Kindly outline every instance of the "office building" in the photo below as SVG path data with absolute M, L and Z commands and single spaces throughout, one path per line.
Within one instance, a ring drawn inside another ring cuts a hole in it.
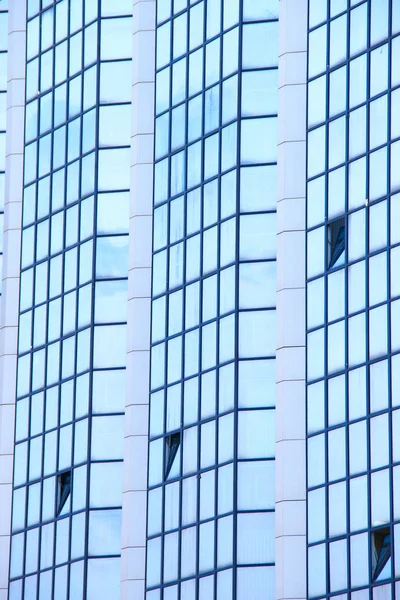
M 399 310 L 400 304 L 400 0 L 0 0 L 0 213 L 2 272 L 0 309 L 0 600 L 299 600 L 303 599 L 382 600 L 400 598 Z

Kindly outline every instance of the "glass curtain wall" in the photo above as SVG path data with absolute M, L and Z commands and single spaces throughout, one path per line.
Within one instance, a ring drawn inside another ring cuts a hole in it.
M 124 0 L 60 0 L 27 0 L 27 41 L 25 154 L 20 305 L 11 560 L 10 565 L 10 600 L 41 598 L 40 600 L 119 599 L 121 536 L 122 477 L 128 257 L 128 244 L 132 3 Z
M 275 379 L 276 209 L 278 2 L 246 0 L 158 0 L 156 64 L 152 337 L 148 515 L 147 600 L 265 599 L 274 597 L 274 517 Z
M 7 58 L 8 36 L 8 0 L 4 0 L 0 5 L 0 272 L 2 271 L 3 249 L 3 237 L 5 180 L 6 140 L 7 95 Z M 1 293 L 1 281 L 0 283 L 0 295 Z
M 307 264 L 308 390 L 308 598 L 347 597 L 347 590 L 357 600 L 398 597 L 400 572 L 400 409 L 400 320 L 400 169 L 400 3 L 396 0 L 309 0 Z

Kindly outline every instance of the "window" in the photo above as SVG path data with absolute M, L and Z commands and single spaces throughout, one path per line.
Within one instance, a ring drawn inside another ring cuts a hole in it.
M 166 450 L 165 473 L 165 479 L 167 479 L 169 475 L 175 459 L 180 443 L 181 436 L 180 431 L 167 436 L 166 439 Z
M 328 224 L 327 233 L 327 259 L 328 269 L 343 264 L 344 260 L 345 238 L 345 223 L 344 216 L 335 220 Z
M 391 535 L 389 527 L 385 527 L 372 532 L 371 548 L 372 556 L 372 582 L 380 581 L 391 577 Z
M 71 491 L 71 471 L 69 470 L 59 474 L 57 478 L 57 502 L 56 515 L 59 516 L 66 503 Z

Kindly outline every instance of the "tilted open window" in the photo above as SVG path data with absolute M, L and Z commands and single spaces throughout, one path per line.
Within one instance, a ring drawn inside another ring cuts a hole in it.
M 165 470 L 165 479 L 167 479 L 170 473 L 176 457 L 180 444 L 181 436 L 180 431 L 167 436 L 165 439 L 166 447 Z
M 57 477 L 57 495 L 56 516 L 60 515 L 70 495 L 71 491 L 71 470 L 69 470 L 59 474 Z
M 372 556 L 372 582 L 381 581 L 391 577 L 391 546 L 392 548 L 390 527 L 383 527 L 372 532 L 371 546 Z
M 335 220 L 328 224 L 327 231 L 327 260 L 328 270 L 334 266 L 338 266 L 344 263 L 345 237 L 345 221 L 344 216 Z

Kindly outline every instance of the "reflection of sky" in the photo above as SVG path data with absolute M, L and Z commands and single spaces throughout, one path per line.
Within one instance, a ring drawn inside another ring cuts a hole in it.
M 101 63 L 100 82 L 100 99 L 101 103 L 123 102 L 130 102 L 132 90 L 132 65 L 130 60 L 128 61 L 112 62 Z
M 123 189 L 126 190 L 130 188 L 130 148 L 118 148 L 116 149 L 103 149 L 99 151 L 99 165 L 98 186 L 99 190 L 103 191 Z
M 105 371 L 95 371 L 93 375 L 93 413 L 123 412 L 125 407 L 125 392 L 126 374 L 125 370 Z
M 257 262 L 253 263 L 244 263 L 240 265 L 240 282 L 239 286 L 240 304 L 240 308 L 253 308 L 274 307 L 276 302 L 276 263 L 273 261 L 261 263 Z
M 124 436 L 124 415 L 117 416 L 97 417 L 93 417 L 92 424 L 91 456 L 93 460 L 110 460 L 123 458 Z
M 0 133 L 0 169 L 1 171 L 5 171 L 5 162 L 6 142 L 6 138 L 5 133 Z
M 99 130 L 99 142 L 100 146 L 121 146 L 130 145 L 130 132 L 131 110 L 130 104 L 124 104 L 126 105 L 106 106 L 100 107 Z
M 122 281 L 108 281 L 96 283 L 95 306 L 95 323 L 108 322 L 119 322 L 126 321 L 127 317 L 128 284 L 127 280 Z
M 120 367 L 124 367 L 126 362 L 126 326 L 124 325 L 112 326 L 98 326 L 95 328 L 94 347 L 94 368 Z
M 101 598 L 106 598 L 109 600 L 115 600 L 120 597 L 120 558 L 109 558 L 107 559 L 93 559 L 88 561 L 87 592 L 86 600 L 98 600 Z
M 128 233 L 129 213 L 129 194 L 126 192 L 120 192 L 121 193 L 98 194 L 98 201 L 97 224 L 97 232 L 102 234 L 107 233 Z
M 41 45 L 42 59 L 33 58 L 27 65 L 27 97 L 33 99 L 27 105 L 25 165 L 27 182 L 35 182 L 37 175 L 45 176 L 41 183 L 29 185 L 24 198 L 24 262 L 31 264 L 36 249 L 36 259 L 48 256 L 46 239 L 50 239 L 51 254 L 69 250 L 36 267 L 35 303 L 45 301 L 49 282 L 51 296 L 62 294 L 65 298 L 51 301 L 64 306 L 64 334 L 72 334 L 67 338 L 19 359 L 18 394 L 28 394 L 30 379 L 34 389 L 70 376 L 72 380 L 62 386 L 63 394 L 60 406 L 60 423 L 70 422 L 75 405 L 75 417 L 87 416 L 89 397 L 89 381 L 93 374 L 92 396 L 94 417 L 92 423 L 91 460 L 122 461 L 124 436 L 126 325 L 98 325 L 126 321 L 127 315 L 129 204 L 130 168 L 130 149 L 113 146 L 130 146 L 128 118 L 130 114 L 132 18 L 103 19 L 101 40 L 97 40 L 99 23 L 86 27 L 84 35 L 84 55 L 82 55 L 82 33 L 78 32 L 57 46 L 53 65 L 53 50 L 49 50 L 53 35 L 53 12 L 57 13 L 54 32 L 57 43 L 63 36 L 65 22 L 73 33 L 80 15 L 72 8 L 79 3 L 64 1 L 42 14 L 42 31 L 38 26 L 40 19 L 36 18 L 30 23 L 33 46 L 28 49 L 28 57 L 35 56 Z M 95 512 L 89 516 L 89 553 L 93 556 L 121 553 L 121 510 Z M 87 576 L 87 600 L 119 598 L 120 560 L 105 559 L 95 561 L 89 560 Z M 72 435 L 75 439 L 75 460 L 86 460 L 88 423 L 86 419 L 62 428 L 59 455 L 61 468 L 70 468 Z M 98 506 L 122 506 L 122 462 L 98 470 L 97 487 L 104 486 L 104 474 L 111 489 L 97 490 Z M 4 159 L 5 95 L 1 91 L 6 72 L 2 70 L 3 25 L 0 11 L 0 186 Z M 125 103 L 122 107 L 104 106 L 97 108 L 99 65 L 88 68 L 99 52 L 106 58 L 129 59 L 121 63 L 107 64 L 101 72 L 101 87 L 105 102 Z M 27 445 L 23 443 L 16 450 L 16 462 L 20 465 L 15 480 L 16 484 L 24 482 L 18 472 L 27 472 Z M 85 482 L 78 475 L 86 470 L 76 469 L 73 475 L 80 509 L 86 506 Z M 102 16 L 111 17 L 127 3 L 123 0 L 102 0 Z M 21 310 L 32 306 L 32 283 L 23 275 Z M 73 546 L 83 552 L 84 524 L 79 516 L 71 522 L 77 533 Z M 59 422 L 54 408 L 60 405 L 47 392 L 46 425 Z M 36 307 L 39 324 L 34 329 L 35 348 L 43 343 L 43 308 Z M 98 186 L 96 180 L 94 143 L 98 124 L 100 145 L 114 147 L 98 152 Z M 75 563 L 70 570 L 71 596 L 78 597 L 77 579 L 80 570 Z M 83 290 L 95 292 L 94 313 L 90 310 L 92 299 L 74 288 L 91 281 Z M 76 397 L 63 393 L 76 375 Z M 51 319 L 59 326 L 49 341 L 53 342 L 61 333 L 58 311 Z M 65 584 L 62 576 L 56 577 L 55 592 L 57 598 Z M 81 371 L 90 371 L 92 351 L 94 368 L 106 369 L 77 377 Z M 92 255 L 96 243 L 96 281 L 93 281 Z M 35 422 L 30 423 L 29 408 L 25 418 L 31 434 L 35 434 Z M 94 2 L 84 8 L 86 20 L 93 14 Z M 37 11 L 37 1 L 31 0 L 27 11 Z M 61 18 L 70 3 L 72 12 L 67 20 Z M 84 330 L 74 334 L 76 310 L 78 314 L 78 326 Z M 31 557 L 35 556 L 31 543 L 24 548 Z M 24 352 L 29 350 L 29 340 L 22 338 Z M 31 226 L 35 218 L 44 220 L 37 228 Z M 32 455 L 36 460 L 39 450 L 32 445 Z M 54 110 L 54 134 L 51 130 L 52 106 Z M 94 194 L 95 186 L 108 193 Z M 0 10 L 8 5 L 6 0 L 0 0 Z M 88 324 L 97 322 L 93 334 Z M 55 462 L 57 452 L 55 446 L 51 453 Z M 52 1 L 42 0 L 43 9 Z M 38 467 L 43 463 L 39 456 L 35 463 Z M 25 561 L 23 548 L 18 557 Z M 74 78 L 64 83 L 68 73 Z M 86 71 L 80 75 L 83 60 Z M 33 573 L 38 565 L 28 566 Z M 32 587 L 26 587 L 27 593 L 32 594 Z M 70 499 L 62 511 L 67 512 Z M 56 88 L 51 89 L 53 77 Z M 83 321 L 80 315 L 84 304 Z M 54 512 L 45 518 L 54 518 Z M 50 183 L 53 193 L 50 199 Z
M 8 34 L 8 16 L 6 12 L 2 12 L 4 13 L 0 13 L 0 50 L 7 50 Z M 8 2 L 4 0 L 1 5 L 1 9 L 2 11 L 7 9 Z
M 121 546 L 121 510 L 108 510 L 106 511 L 91 511 L 89 523 L 89 555 L 119 554 Z
M 128 236 L 111 236 L 97 238 L 96 274 L 97 277 L 126 277 L 128 273 Z
M 132 23 L 130 18 L 121 18 L 119 19 L 108 19 L 102 21 L 101 43 L 100 50 L 102 60 L 121 59 L 131 56 L 132 52 Z M 115 43 L 117 39 L 119 43 Z
M 91 468 L 90 487 L 90 507 L 97 508 L 107 506 L 120 506 L 122 497 L 122 484 L 123 462 L 104 462 L 102 463 L 93 463 Z
M 275 407 L 275 392 L 276 370 L 275 360 L 264 360 L 240 361 L 239 366 L 239 407 Z

